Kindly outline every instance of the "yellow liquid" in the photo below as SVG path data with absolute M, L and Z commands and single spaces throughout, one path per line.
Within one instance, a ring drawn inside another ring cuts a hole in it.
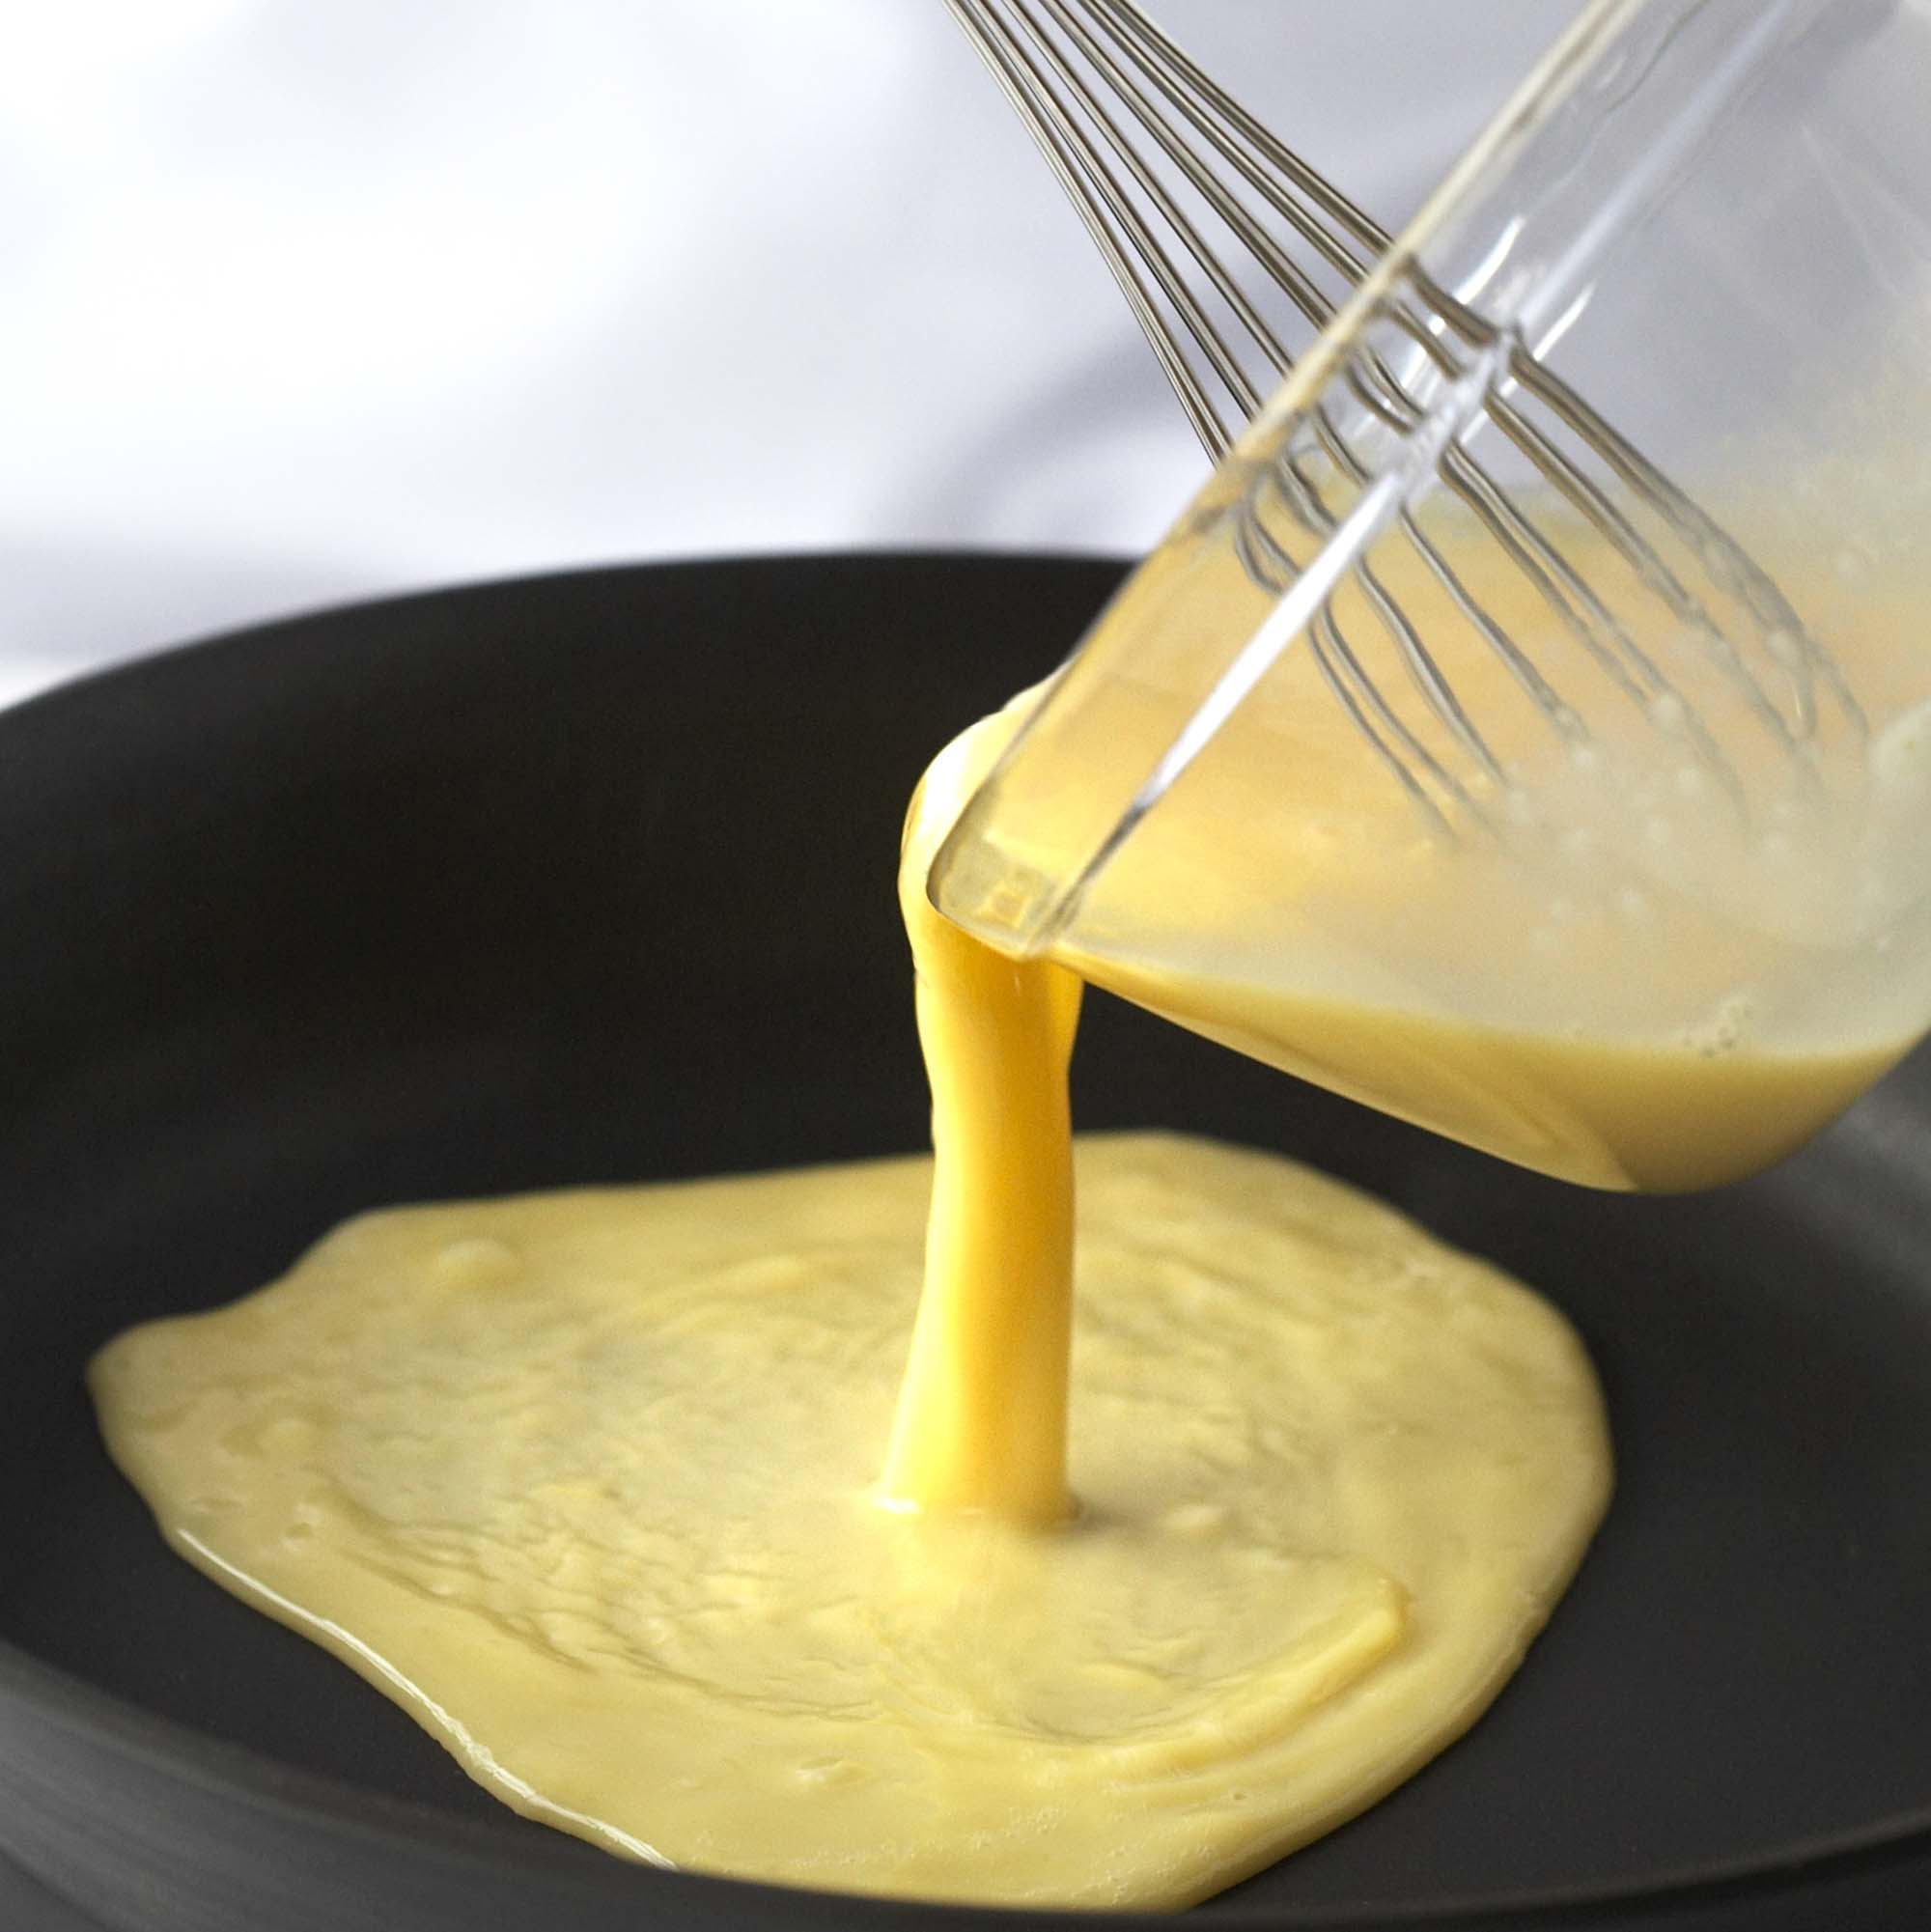
M 1598 1188 L 1671 1190 L 1709 1187 L 1765 1167 L 1813 1134 L 1910 1049 L 1931 1012 L 1931 918 L 1922 829 L 1931 811 L 1931 665 L 1923 648 L 1923 596 L 1863 589 L 1852 608 L 1827 570 L 1793 546 L 1789 587 L 1799 606 L 1838 614 L 1847 633 L 1833 642 L 1867 714 L 1867 732 L 1822 700 L 1802 752 L 1777 738 L 1655 598 L 1623 598 L 1617 612 L 1721 751 L 1735 799 L 1683 728 L 1665 729 L 1615 688 L 1466 517 L 1426 516 L 1430 538 L 1588 726 L 1587 745 L 1566 745 L 1498 654 L 1477 639 L 1412 546 L 1392 535 L 1372 553 L 1376 579 L 1414 623 L 1507 778 L 1477 773 L 1428 709 L 1389 630 L 1352 582 L 1334 600 L 1336 621 L 1375 692 L 1469 791 L 1448 827 L 1433 826 L 1333 693 L 1305 636 L 1293 644 L 1143 817 L 1133 806 L 1235 645 L 1256 633 L 1273 609 L 1235 549 L 1228 518 L 1188 523 L 1129 583 L 1043 701 L 1018 700 L 1027 742 L 967 808 L 938 855 L 931 885 L 945 912 L 993 944 L 1034 944 L 1073 972 L 1238 1050 L 1516 1162 Z M 1606 597 L 1629 585 L 1602 541 L 1536 508 Z M 1762 690 L 1794 710 L 1782 673 L 1759 662 Z
M 1269 1156 L 1158 1135 L 1082 1139 L 1072 1524 L 1046 1531 L 998 1516 L 882 1509 L 876 1485 L 919 1283 L 930 1162 L 910 1159 L 754 1178 L 389 1211 L 339 1228 L 279 1283 L 226 1310 L 137 1329 L 102 1353 L 93 1376 L 108 1442 L 181 1553 L 236 1594 L 328 1648 L 441 1738 L 470 1774 L 519 1811 L 630 1856 L 796 1885 L 1020 1904 L 1181 1906 L 1234 1881 L 1362 1808 L 1470 1723 L 1515 1666 L 1565 1582 L 1606 1500 L 1608 1446 L 1589 1365 L 1561 1320 L 1525 1291 L 1357 1194 Z M 1032 1509 L 1043 1473 L 1021 1457 L 1013 1500 Z M 923 1467 L 992 1474 L 966 1454 Z
M 1466 1729 L 1511 1673 L 1574 1568 L 1608 1498 L 1610 1464 L 1600 1398 L 1581 1345 L 1546 1303 L 1362 1195 L 1272 1156 L 1154 1135 L 1079 1142 L 1077 1244 L 1065 1083 L 1079 985 L 1059 967 L 1006 962 L 937 919 L 922 896 L 926 857 L 991 738 L 984 731 L 938 764 L 909 839 L 903 887 L 934 1099 L 936 1160 L 384 1212 L 339 1228 L 279 1283 L 222 1311 L 140 1328 L 102 1351 L 92 1376 L 106 1441 L 179 1551 L 239 1596 L 327 1647 L 440 1737 L 473 1776 L 520 1811 L 634 1858 L 807 1886 L 1013 1904 L 1181 1906 L 1234 1882 L 1360 1810 Z
M 1808 1140 L 1893 1065 L 1911 1045 L 1785 1052 L 1567 1037 L 1463 1024 L 1440 1017 L 1316 1000 L 1265 988 L 1095 961 L 1090 978 L 1218 1042 L 1419 1125 L 1448 1129 L 1460 1139 L 1533 1168 L 1597 1188 L 1663 1192 L 1709 1188 L 1765 1168 Z

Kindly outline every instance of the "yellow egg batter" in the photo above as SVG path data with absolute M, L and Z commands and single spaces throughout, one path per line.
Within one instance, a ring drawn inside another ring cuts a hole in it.
M 1909 1035 L 1871 1045 L 1768 1051 L 1685 1041 L 1612 1040 L 1470 1024 L 1434 1016 L 1282 994 L 1273 989 L 1109 963 L 1092 973 L 1096 981 L 1226 1045 L 1418 1124 L 1441 1127 L 1452 1120 L 1457 1137 L 1529 1166 L 1600 1188 L 1664 1192 L 1710 1188 L 1763 1169 L 1807 1141 L 1910 1050 Z
M 1525 1290 L 1352 1190 L 1269 1156 L 1176 1137 L 1122 1136 L 1081 1141 L 1072 1525 L 1044 1532 L 995 1517 L 882 1510 L 875 1487 L 919 1285 L 931 1163 L 913 1158 L 761 1177 L 388 1211 L 337 1229 L 283 1281 L 230 1308 L 133 1330 L 100 1356 L 93 1378 L 110 1445 L 181 1552 L 238 1594 L 332 1650 L 442 1738 L 471 1774 L 520 1811 L 636 1857 L 802 1885 L 1021 1903 L 1182 1905 L 1226 1885 L 1362 1808 L 1470 1723 L 1515 1666 L 1569 1575 L 1605 1501 L 1609 1455 L 1591 1371 L 1564 1323 Z
M 1610 1464 L 1597 1386 L 1568 1326 L 1530 1293 L 1361 1195 L 1277 1158 L 1197 1140 L 1130 1135 L 1078 1144 L 1077 1308 L 1067 1078 L 1080 986 L 1059 966 L 1005 961 L 938 918 L 923 897 L 929 853 L 1007 722 L 993 721 L 939 760 L 910 827 L 902 887 L 935 1106 L 935 1157 L 768 1176 L 388 1211 L 337 1229 L 277 1284 L 229 1308 L 137 1329 L 101 1353 L 92 1376 L 107 1443 L 181 1553 L 243 1598 L 329 1648 L 439 1736 L 476 1778 L 522 1812 L 633 1857 L 799 1885 L 1019 1904 L 1180 1906 L 1230 1884 L 1363 1808 L 1463 1731 L 1500 1689 L 1572 1572 L 1607 1500 Z

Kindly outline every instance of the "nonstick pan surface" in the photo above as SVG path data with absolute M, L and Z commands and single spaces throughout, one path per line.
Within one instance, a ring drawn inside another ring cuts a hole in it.
M 902 805 L 924 760 L 955 728 L 1053 664 L 1118 575 L 1097 562 L 900 555 L 627 569 L 451 592 L 312 617 L 165 657 L 51 694 L 0 722 L 0 1924 L 10 1932 L 269 1932 L 957 1925 L 996 1916 L 830 1898 L 632 1868 L 512 1816 L 374 1691 L 171 1557 L 98 1446 L 79 1379 L 88 1353 L 126 1323 L 249 1291 L 339 1218 L 377 1203 L 862 1156 L 921 1146 L 926 1117 L 891 880 Z M 1171 1125 L 1287 1150 L 1361 1183 L 1548 1290 L 1586 1333 L 1613 1407 L 1621 1487 L 1593 1554 L 1521 1676 L 1470 1736 L 1366 1817 L 1200 1911 L 1248 1926 L 1688 1927 L 1696 1932 L 1894 1932 L 1931 1918 L 1931 1067 L 1921 1053 L 1813 1149 L 1753 1184 L 1665 1202 L 1582 1193 L 1431 1139 L 1095 996 L 1075 1071 L 1082 1125 Z

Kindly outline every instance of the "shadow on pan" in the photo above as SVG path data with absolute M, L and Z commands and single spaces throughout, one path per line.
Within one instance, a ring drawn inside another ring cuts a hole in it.
M 261 1932 L 952 1925 L 993 1916 L 829 1898 L 630 1868 L 500 1810 L 404 1717 L 348 1672 L 170 1558 L 98 1448 L 77 1378 L 88 1352 L 129 1321 L 228 1300 L 271 1276 L 330 1222 L 373 1203 L 862 1156 L 922 1145 L 926 1116 L 891 882 L 902 805 L 925 759 L 954 729 L 1052 665 L 1117 578 L 1111 566 L 1060 560 L 897 555 L 607 571 L 468 589 L 302 619 L 96 678 L 0 718 L 0 1919 L 14 1932 Z M 1358 1822 L 1200 1910 L 1230 1926 L 1691 1927 L 1695 1932 L 1840 1932 L 1924 1922 L 1931 1876 L 1931 1062 L 1921 1053 L 1815 1147 L 1762 1181 L 1689 1201 L 1583 1194 L 1433 1140 L 1095 997 L 1075 1074 L 1081 1123 L 1196 1129 L 1288 1151 L 1376 1190 L 1551 1292 L 1583 1330 L 1606 1377 L 1620 1444 L 1620 1495 L 1592 1557 L 1522 1675 L 1469 1739 Z

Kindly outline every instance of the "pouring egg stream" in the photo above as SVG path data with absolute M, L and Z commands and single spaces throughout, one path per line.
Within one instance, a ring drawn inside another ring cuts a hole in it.
M 926 893 L 933 857 L 1025 706 L 969 729 L 930 767 L 908 817 L 899 882 L 933 1103 L 933 1155 L 790 1172 L 384 1210 L 337 1227 L 277 1282 L 225 1308 L 143 1325 L 101 1350 L 90 1372 L 105 1442 L 177 1551 L 244 1601 L 327 1648 L 437 1736 L 470 1775 L 518 1811 L 634 1860 L 802 1887 L 1020 1906 L 1181 1907 L 1232 1884 L 1361 1811 L 1464 1732 L 1504 1686 L 1573 1574 L 1610 1496 L 1611 1457 L 1600 1390 L 1577 1335 L 1547 1302 L 1361 1193 L 1273 1155 L 1161 1134 L 1073 1137 L 1066 1086 L 1084 973 L 1203 1029 L 1346 1086 L 1349 1067 L 1397 1069 L 1416 1118 L 1439 1119 L 1478 1084 L 1501 1123 L 1588 1116 L 1612 1182 L 1701 1179 L 1733 1133 L 1774 1151 L 1849 1097 L 1907 1043 L 1774 1064 L 1493 1027 L 1253 991 L 1161 961 L 1008 959 L 936 912 Z

